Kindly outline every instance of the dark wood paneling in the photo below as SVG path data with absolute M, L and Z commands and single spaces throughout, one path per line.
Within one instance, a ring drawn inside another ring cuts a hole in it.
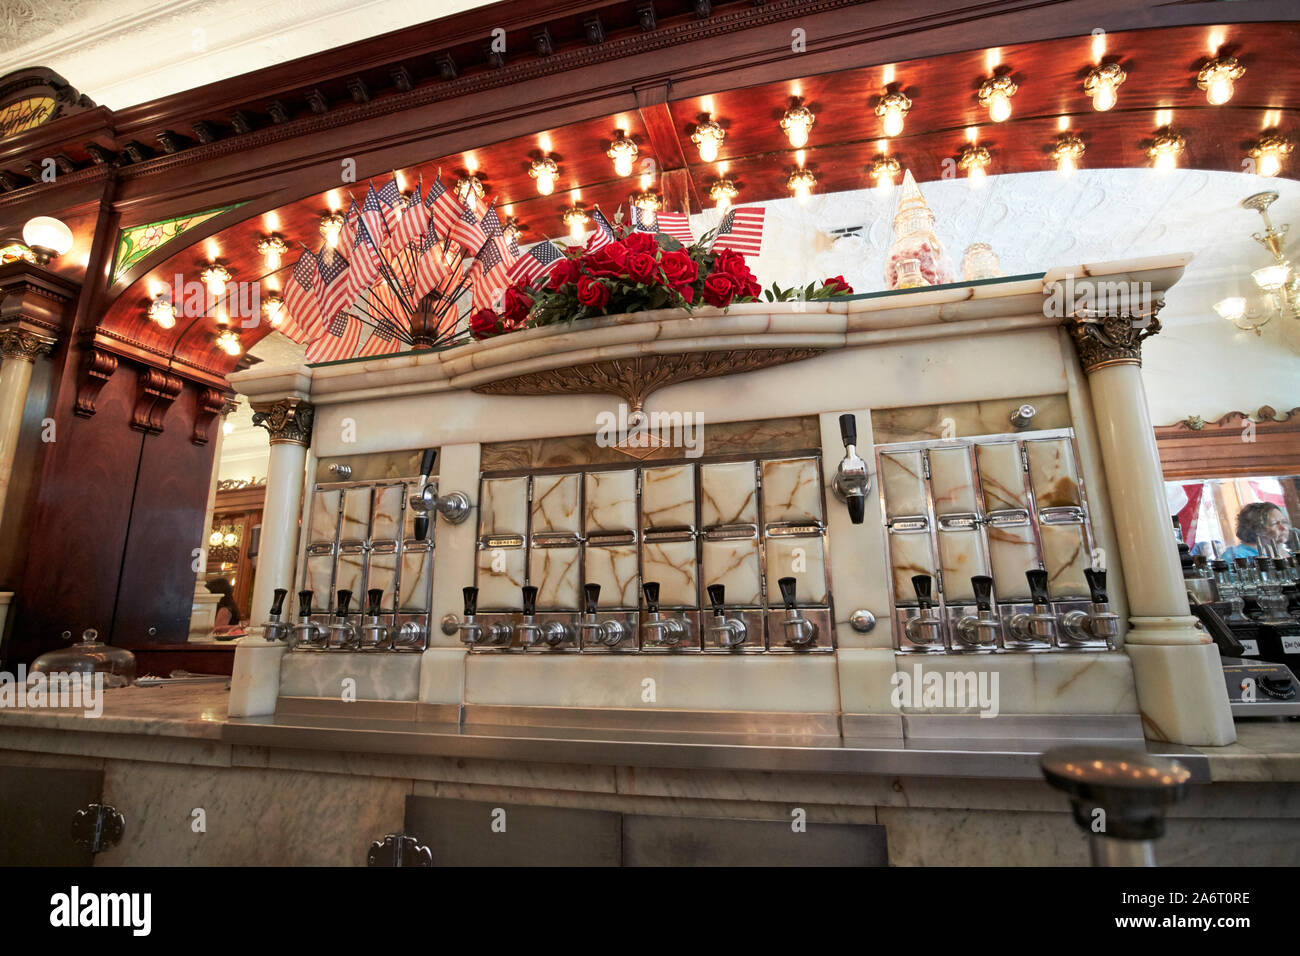
M 127 645 L 136 658 L 137 675 L 168 676 L 175 670 L 185 670 L 195 674 L 231 675 L 233 668 L 235 642 L 211 645 L 205 644 L 177 644 Z

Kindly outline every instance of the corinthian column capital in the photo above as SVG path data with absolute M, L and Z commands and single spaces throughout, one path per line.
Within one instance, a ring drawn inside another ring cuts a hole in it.
M 289 397 L 268 403 L 252 403 L 253 424 L 268 429 L 271 445 L 285 443 L 306 446 L 310 445 L 314 415 L 314 406 L 308 401 L 293 397 Z
M 1064 323 L 1072 337 L 1084 371 L 1089 374 L 1105 367 L 1128 364 L 1141 366 L 1141 347 L 1146 338 L 1156 334 L 1162 329 L 1157 315 L 1164 302 L 1156 302 L 1150 307 L 1149 314 L 1135 315 L 1125 312 L 1091 317 L 1071 316 Z
M 19 328 L 0 329 L 0 355 L 5 359 L 13 358 L 31 363 L 40 355 L 50 353 L 55 343 L 55 339 Z

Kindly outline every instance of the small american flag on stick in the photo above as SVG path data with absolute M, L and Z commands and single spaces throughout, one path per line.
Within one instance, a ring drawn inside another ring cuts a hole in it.
M 537 278 L 548 273 L 555 264 L 563 257 L 563 253 L 555 243 L 548 239 L 536 244 L 524 252 L 512 266 L 507 277 L 511 285 L 519 285 L 530 284 Z
M 695 241 L 689 222 L 689 215 L 682 213 L 660 212 L 655 219 L 659 231 L 668 235 L 680 242 L 685 246 L 692 246 Z
M 712 246 L 713 252 L 728 249 L 747 256 L 756 256 L 760 254 L 766 209 L 762 207 L 748 207 L 740 208 L 732 207 L 725 215 L 720 226 L 718 234 Z

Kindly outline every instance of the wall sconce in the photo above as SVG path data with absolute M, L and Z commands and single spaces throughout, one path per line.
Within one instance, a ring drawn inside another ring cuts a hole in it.
M 1219 56 L 1210 60 L 1202 67 L 1197 76 L 1197 86 L 1206 93 L 1207 102 L 1211 105 L 1222 105 L 1228 102 L 1233 94 L 1235 81 L 1244 75 L 1245 69 L 1233 56 Z
M 633 140 L 627 137 L 623 130 L 617 130 L 615 139 L 605 154 L 613 160 L 616 176 L 625 177 L 632 174 L 635 160 L 638 154 L 638 148 Z
M 1084 93 L 1091 97 L 1094 110 L 1104 112 L 1114 107 L 1117 101 L 1117 89 L 1126 80 L 1126 74 L 1118 64 L 1111 63 L 1097 67 L 1090 71 L 1084 81 Z
M 575 205 L 565 209 L 563 213 L 563 221 L 569 228 L 569 233 L 571 238 L 580 242 L 585 236 L 589 216 L 581 206 Z
M 1051 153 L 1051 157 L 1056 164 L 1058 173 L 1064 178 L 1068 178 L 1077 170 L 1080 158 L 1086 149 L 1085 143 L 1078 137 L 1069 133 L 1062 133 L 1057 136 L 1056 143 Z
M 200 276 L 201 281 L 211 295 L 215 296 L 224 292 L 226 284 L 231 279 L 231 274 L 225 267 L 218 263 L 210 263 L 203 271 Z
M 176 310 L 166 292 L 158 294 L 151 302 L 148 311 L 149 318 L 161 328 L 167 331 L 175 326 L 177 317 Z
M 264 257 L 269 268 L 278 269 L 281 263 L 281 258 L 288 250 L 288 246 L 280 236 L 273 234 L 258 241 L 256 248 L 258 254 Z
M 738 190 L 733 180 L 722 178 L 714 181 L 710 189 L 710 198 L 714 200 L 718 209 L 723 210 L 729 207 L 738 195 Z
M 330 249 L 336 248 L 344 226 L 344 217 L 338 213 L 331 213 L 322 217 L 319 224 L 319 231 Z
M 56 218 L 45 216 L 38 216 L 27 221 L 23 229 L 23 241 L 32 252 L 38 264 L 44 266 L 49 264 L 50 260 L 66 253 L 73 246 L 74 238 L 68 226 Z
M 1276 176 L 1281 170 L 1282 158 L 1292 151 L 1293 146 L 1289 139 L 1274 132 L 1269 132 L 1260 137 L 1249 151 L 1249 155 L 1255 162 L 1255 171 L 1257 175 L 1268 177 Z
M 658 193 L 651 191 L 642 191 L 633 194 L 631 198 L 632 204 L 642 212 L 642 220 L 645 225 L 652 226 L 656 221 L 657 213 L 660 209 L 662 204 L 661 198 Z
M 466 204 L 471 191 L 480 200 L 485 194 L 485 187 L 477 173 L 473 173 L 468 176 L 458 178 L 455 187 L 456 196 L 462 204 Z
M 705 114 L 705 119 L 698 125 L 696 130 L 691 137 L 692 142 L 697 145 L 701 161 L 707 163 L 716 161 L 719 148 L 725 137 L 725 131 L 720 125 L 708 118 L 708 114 Z
M 1011 98 L 1017 92 L 1018 88 L 1009 75 L 1004 74 L 989 78 L 982 83 L 978 92 L 978 100 L 980 105 L 987 108 L 992 121 L 998 123 L 1003 122 L 1011 116 Z
M 1185 141 L 1184 137 L 1170 129 L 1166 129 L 1157 133 L 1152 144 L 1147 150 L 1148 155 L 1152 161 L 1154 169 L 1161 172 L 1167 172 L 1177 168 L 1178 158 L 1185 150 Z
M 239 356 L 242 352 L 242 348 L 237 330 L 229 328 L 224 328 L 216 335 L 216 342 L 219 348 L 231 356 Z
M 892 190 L 895 177 L 901 172 L 901 166 L 894 158 L 881 156 L 872 163 L 868 173 L 875 181 L 875 188 L 883 195 L 888 195 Z
M 780 122 L 780 127 L 785 133 L 792 147 L 800 150 L 807 144 L 810 132 L 815 120 L 815 116 L 810 109 L 800 104 L 796 98 L 795 104 L 786 111 Z
M 972 188 L 981 188 L 987 175 L 987 168 L 991 162 L 990 152 L 982 146 L 972 144 L 963 148 L 958 160 L 958 167 L 966 172 Z
M 800 168 L 791 173 L 787 180 L 787 185 L 798 201 L 803 202 L 809 198 L 812 188 L 816 183 L 816 177 L 810 170 Z
M 540 195 L 548 196 L 553 193 L 559 171 L 557 164 L 548 156 L 531 163 L 529 174 L 537 183 L 537 188 Z
M 886 93 L 875 108 L 875 114 L 883 120 L 883 131 L 887 137 L 894 137 L 902 133 L 904 126 L 904 119 L 912 104 L 911 100 L 901 92 L 895 91 Z
M 269 295 L 263 301 L 263 310 L 267 317 L 272 327 L 278 327 L 281 323 L 283 319 L 284 301 L 279 295 Z

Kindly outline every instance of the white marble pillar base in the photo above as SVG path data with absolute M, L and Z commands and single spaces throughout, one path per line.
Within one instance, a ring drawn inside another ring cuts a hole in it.
M 1138 643 L 1132 639 L 1147 619 L 1136 618 L 1125 649 L 1133 664 L 1139 705 L 1145 734 L 1149 739 L 1192 746 L 1221 746 L 1235 743 L 1236 733 L 1229 706 L 1218 649 L 1213 643 Z
M 228 714 L 232 717 L 266 716 L 274 713 L 280 682 L 281 659 L 287 649 L 283 643 L 266 641 L 259 636 L 242 638 L 237 644 L 231 681 Z
M 215 625 L 215 618 L 222 595 L 209 592 L 204 584 L 196 584 L 188 637 L 188 641 L 209 641 Z

